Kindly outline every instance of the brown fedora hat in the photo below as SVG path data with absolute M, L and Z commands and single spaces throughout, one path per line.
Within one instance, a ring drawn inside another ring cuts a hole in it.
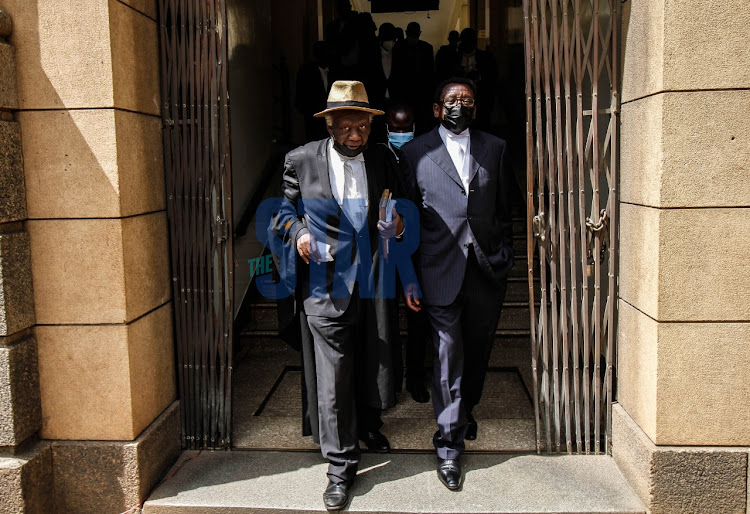
M 346 81 L 342 80 L 333 82 L 327 101 L 327 108 L 324 110 L 314 115 L 314 117 L 322 117 L 331 112 L 343 110 L 354 110 L 367 112 L 374 115 L 381 115 L 385 113 L 380 110 L 370 108 L 367 94 L 364 85 L 358 81 Z

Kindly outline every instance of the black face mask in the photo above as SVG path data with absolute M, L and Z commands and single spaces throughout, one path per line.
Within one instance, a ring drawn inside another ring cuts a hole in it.
M 474 116 L 475 108 L 461 105 L 462 106 L 457 105 L 453 107 L 444 107 L 444 118 L 441 122 L 444 127 L 455 134 L 459 134 L 471 126 Z
M 338 142 L 334 138 L 333 143 L 333 147 L 337 152 L 346 157 L 352 158 L 357 156 L 367 149 L 367 143 L 366 143 L 355 150 L 353 150 Z

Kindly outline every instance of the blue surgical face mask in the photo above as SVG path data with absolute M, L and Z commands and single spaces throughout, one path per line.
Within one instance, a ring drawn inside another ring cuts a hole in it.
M 414 132 L 413 130 L 410 132 L 392 132 L 388 131 L 388 140 L 391 145 L 395 148 L 399 149 L 406 143 L 410 141 L 414 138 Z

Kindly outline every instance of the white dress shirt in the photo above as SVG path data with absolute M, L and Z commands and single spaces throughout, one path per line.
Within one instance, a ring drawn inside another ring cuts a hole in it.
M 468 193 L 470 169 L 470 130 L 468 128 L 459 134 L 455 134 L 448 130 L 443 125 L 439 125 L 439 134 L 456 168 L 463 183 L 464 189 Z
M 469 184 L 471 159 L 470 158 L 470 130 L 468 128 L 459 134 L 455 134 L 447 129 L 441 124 L 439 127 L 439 134 L 458 172 L 467 196 L 470 194 Z M 460 241 L 462 247 L 463 253 L 468 256 L 468 245 L 473 243 L 474 239 L 473 232 L 469 226 L 467 241 Z
M 365 162 L 363 154 L 350 158 L 343 156 L 333 148 L 333 139 L 331 138 L 328 143 L 329 163 L 329 177 L 333 195 L 337 202 L 345 213 L 354 227 L 358 230 L 367 222 L 368 193 Z M 345 191 L 346 176 L 345 163 L 351 167 L 351 173 L 348 191 Z

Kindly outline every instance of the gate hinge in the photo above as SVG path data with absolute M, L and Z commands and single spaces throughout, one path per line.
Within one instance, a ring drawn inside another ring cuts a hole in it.
M 228 225 L 227 220 L 217 216 L 217 230 L 218 234 L 217 238 L 217 242 L 220 243 L 227 240 L 228 236 Z

